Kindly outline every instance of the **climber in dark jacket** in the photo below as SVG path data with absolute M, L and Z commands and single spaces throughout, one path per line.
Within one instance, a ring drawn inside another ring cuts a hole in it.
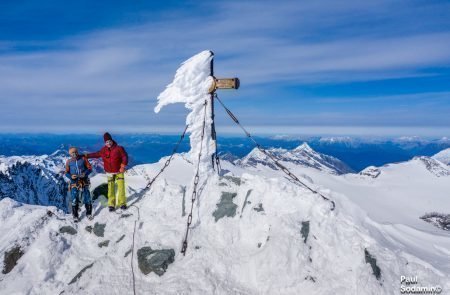
M 117 206 L 124 210 L 127 209 L 126 201 L 124 173 L 128 164 L 128 155 L 123 147 L 118 145 L 112 138 L 109 133 L 105 133 L 103 137 L 105 144 L 101 149 L 101 150 L 95 153 L 86 154 L 87 158 L 102 158 L 104 165 L 104 169 L 108 176 L 108 205 L 110 211 L 114 211 L 116 206 L 116 195 L 115 186 L 117 183 L 118 195 Z
M 93 218 L 92 211 L 92 204 L 91 197 L 89 189 L 90 183 L 88 176 L 92 171 L 92 168 L 87 158 L 78 154 L 77 148 L 72 147 L 68 150 L 71 157 L 66 163 L 65 175 L 70 181 L 69 190 L 71 194 L 72 208 L 72 214 L 76 223 L 79 219 L 78 212 L 79 196 L 79 192 L 82 193 L 85 206 L 86 210 L 86 215 L 90 220 Z

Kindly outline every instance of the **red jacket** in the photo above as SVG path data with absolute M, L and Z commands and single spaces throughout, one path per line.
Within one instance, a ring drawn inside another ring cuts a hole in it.
M 113 140 L 113 145 L 109 148 L 105 146 L 98 152 L 94 153 L 87 154 L 87 158 L 99 158 L 101 157 L 104 163 L 104 168 L 107 173 L 118 173 L 121 166 L 125 167 L 128 163 L 128 156 L 125 150 L 122 146 L 117 145 L 117 143 Z

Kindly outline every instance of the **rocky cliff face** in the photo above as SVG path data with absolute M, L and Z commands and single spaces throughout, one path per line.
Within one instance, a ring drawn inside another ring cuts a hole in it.
M 67 209 L 67 185 L 66 180 L 63 175 L 65 163 L 69 156 L 66 152 L 59 150 L 50 155 L 34 156 L 24 156 L 0 157 L 0 199 L 8 197 L 22 203 L 37 205 L 53 206 L 65 210 Z M 98 172 L 103 169 L 98 161 L 91 161 L 94 172 Z

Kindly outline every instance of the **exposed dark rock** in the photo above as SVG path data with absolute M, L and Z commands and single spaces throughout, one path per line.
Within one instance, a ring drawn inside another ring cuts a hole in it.
M 450 169 L 444 164 L 435 159 L 423 156 L 419 156 L 421 157 L 414 157 L 414 159 L 419 160 L 424 164 L 427 170 L 433 174 L 438 177 L 446 176 L 450 176 Z
M 92 267 L 94 263 L 92 263 L 88 265 L 81 270 L 69 283 L 69 285 L 74 283 L 79 280 L 84 272 L 88 269 Z
M 67 212 L 67 204 L 66 200 L 67 190 L 67 185 L 62 175 L 58 174 L 54 174 L 51 170 L 39 165 L 25 161 L 26 162 L 18 162 L 8 167 L 5 172 L 0 172 L 0 200 L 6 197 L 8 197 L 20 202 L 28 204 L 50 206 L 54 206 Z
M 104 237 L 104 233 L 106 225 L 107 224 L 101 224 L 96 222 L 93 227 L 91 226 L 86 226 L 85 229 L 87 231 L 90 233 L 94 233 L 96 236 L 100 237 Z
M 9 273 L 17 264 L 17 261 L 22 257 L 24 253 L 19 245 L 15 245 L 11 250 L 5 252 L 4 255 L 4 264 L 3 268 L 2 273 L 5 274 Z
M 232 202 L 233 198 L 234 198 L 238 195 L 236 193 L 224 192 L 222 192 L 221 198 L 219 203 L 217 205 L 216 203 L 217 208 L 212 214 L 215 219 L 216 222 L 220 219 L 226 216 L 229 217 L 234 217 L 236 214 L 237 205 Z
M 102 195 L 106 197 L 108 196 L 108 185 L 107 183 L 103 183 L 98 186 L 93 190 L 92 195 L 93 200 L 96 200 L 98 197 Z
M 430 212 L 432 213 L 427 213 L 419 218 L 427 222 L 432 224 L 437 227 L 444 230 L 450 231 L 450 214 L 445 214 L 434 212 Z
M 241 185 L 241 178 L 232 176 L 224 176 L 224 178 L 230 181 L 239 186 Z
M 108 247 L 109 245 L 110 240 L 105 240 L 105 241 L 98 243 L 98 245 L 100 248 L 104 247 Z
M 248 200 L 248 196 L 249 197 L 252 191 L 252 189 L 251 189 L 247 191 L 246 195 L 241 211 L 240 217 L 242 217 L 242 212 L 243 214 L 244 208 L 245 208 L 247 204 L 251 204 L 250 200 L 249 202 Z
M 307 241 L 310 229 L 310 221 L 304 221 L 302 222 L 301 233 L 305 244 Z
M 367 176 L 372 178 L 376 178 L 381 174 L 381 170 L 379 168 L 372 166 L 366 168 L 360 172 L 359 173 L 360 175 Z
M 106 225 L 107 224 L 101 224 L 96 222 L 94 225 L 93 229 L 93 233 L 97 236 L 100 237 L 104 237 L 104 233 Z
M 316 280 L 313 276 L 309 275 L 305 277 L 305 280 L 309 280 L 315 283 L 316 281 Z
M 259 203 L 258 206 L 253 208 L 253 210 L 255 210 L 257 212 L 264 212 L 263 204 L 261 203 Z
M 365 262 L 370 264 L 371 267 L 373 271 L 373 273 L 377 280 L 380 280 L 381 276 L 381 271 L 379 267 L 377 266 L 376 262 L 376 258 L 371 255 L 367 249 L 365 249 Z
M 125 238 L 125 234 L 121 236 L 116 242 L 117 243 L 118 243 L 124 239 Z
M 122 218 L 127 218 L 133 215 L 134 214 L 128 213 L 124 214 L 123 214 L 119 217 Z
M 131 255 L 132 249 L 129 249 L 124 255 L 124 257 L 127 257 L 130 253 Z
M 172 249 L 152 250 L 151 247 L 143 247 L 137 251 L 138 265 L 142 273 L 147 274 L 154 271 L 157 275 L 161 276 L 167 271 L 168 265 L 174 262 L 175 253 L 176 252 Z
M 60 234 L 61 233 L 66 233 L 72 235 L 73 235 L 77 234 L 77 230 L 71 226 L 64 226 L 59 229 Z

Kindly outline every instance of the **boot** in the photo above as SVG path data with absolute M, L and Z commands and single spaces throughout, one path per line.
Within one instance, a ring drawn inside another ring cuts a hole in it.
M 74 222 L 78 222 L 79 221 L 78 208 L 78 203 L 73 206 L 72 207 L 72 212 L 74 220 Z
M 86 215 L 89 220 L 92 220 L 93 219 L 92 210 L 92 204 L 87 204 L 85 205 L 86 211 Z

